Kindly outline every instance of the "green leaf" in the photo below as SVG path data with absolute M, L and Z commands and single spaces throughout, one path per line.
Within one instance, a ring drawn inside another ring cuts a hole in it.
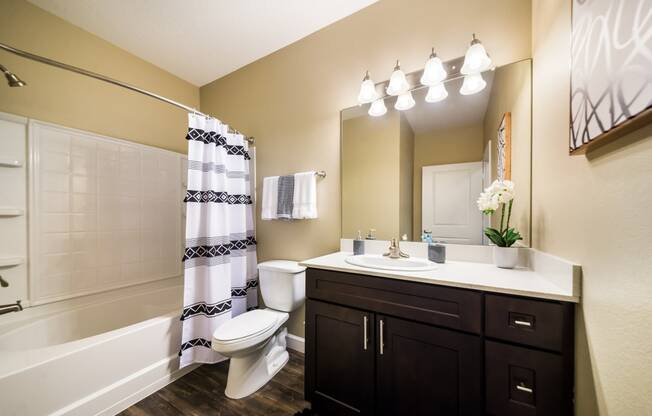
M 505 242 L 503 237 L 499 231 L 495 229 L 491 228 L 485 228 L 484 232 L 487 237 L 496 245 L 501 247 L 505 247 Z
M 519 232 L 513 228 L 510 228 L 505 230 L 502 236 L 505 243 L 505 247 L 511 247 L 516 241 L 521 240 L 523 239 Z

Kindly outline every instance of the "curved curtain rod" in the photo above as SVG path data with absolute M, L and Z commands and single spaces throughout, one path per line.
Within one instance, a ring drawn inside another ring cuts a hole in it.
M 22 57 L 62 69 L 93 78 L 136 92 L 183 109 L 189 112 L 206 117 L 212 117 L 191 107 L 168 98 L 138 87 L 126 83 L 106 76 L 101 74 L 54 60 L 22 50 L 13 47 L 4 43 L 0 43 L 0 48 L 6 51 Z M 255 141 L 254 137 L 247 137 L 245 134 L 245 139 L 252 145 Z M 241 134 L 238 130 L 231 128 L 234 133 Z

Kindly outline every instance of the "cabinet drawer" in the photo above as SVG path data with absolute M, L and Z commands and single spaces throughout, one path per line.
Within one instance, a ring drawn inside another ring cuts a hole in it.
M 538 347 L 556 351 L 562 351 L 564 341 L 571 341 L 564 338 L 572 336 L 569 331 L 572 314 L 572 305 L 510 297 L 506 296 L 486 295 L 485 300 L 485 334 L 490 337 Z
M 561 355 L 514 346 L 486 340 L 485 344 L 486 382 L 486 409 L 488 414 L 506 416 L 518 415 L 547 416 L 572 415 L 572 381 L 568 377 L 569 372 L 564 371 L 563 359 Z
M 457 329 L 479 334 L 482 326 L 482 293 L 474 291 L 450 288 L 420 283 L 316 269 L 308 269 L 306 289 L 308 298 L 322 300 L 431 324 Z

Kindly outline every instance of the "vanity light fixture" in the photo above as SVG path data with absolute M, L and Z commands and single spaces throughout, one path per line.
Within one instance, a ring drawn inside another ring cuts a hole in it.
M 372 102 L 372 103 L 368 111 L 369 116 L 378 117 L 383 115 L 387 113 L 387 109 L 384 102 L 384 99 L 380 98 Z
M 492 69 L 492 62 L 480 40 L 477 38 L 474 32 L 470 46 L 466 52 L 463 65 L 460 71 L 462 75 L 470 75 L 479 73 L 487 70 Z
M 424 70 L 422 75 L 420 79 L 420 83 L 425 86 L 434 86 L 443 82 L 447 78 L 447 73 L 444 68 L 441 60 L 434 51 L 434 46 L 429 58 L 426 62 Z
M 448 93 L 442 81 L 437 84 L 429 87 L 427 94 L 424 100 L 429 103 L 435 103 L 443 100 L 448 97 Z
M 480 72 L 472 75 L 465 75 L 464 78 L 463 84 L 460 90 L 460 94 L 465 95 L 470 95 L 475 94 L 483 90 L 487 85 Z
M 410 109 L 416 105 L 415 101 L 410 90 L 398 96 L 394 108 L 400 111 L 405 111 Z
M 367 70 L 366 73 L 361 84 L 360 91 L 358 96 L 358 100 L 359 104 L 364 104 L 372 102 L 378 98 L 378 95 L 376 91 L 374 82 L 370 78 L 369 73 Z
M 387 110 L 384 100 L 387 96 L 396 96 L 395 109 L 401 111 L 409 110 L 416 105 L 412 92 L 428 86 L 428 90 L 425 99 L 426 103 L 436 103 L 446 99 L 449 94 L 444 84 L 450 77 L 441 59 L 437 55 L 433 47 L 420 77 L 420 85 L 411 87 L 404 72 L 401 70 L 400 61 L 397 61 L 386 88 L 386 96 L 382 96 L 376 91 L 376 87 L 367 71 L 361 85 L 358 100 L 359 104 L 371 104 L 367 112 L 371 116 L 378 117 L 386 114 Z M 463 64 L 458 73 L 453 74 L 451 80 L 459 78 L 460 73 L 463 77 L 463 84 L 459 91 L 460 95 L 470 95 L 478 93 L 485 89 L 487 84 L 480 73 L 496 68 L 481 42 L 474 33 L 470 45 L 465 54 Z M 456 70 L 456 66 L 452 66 L 451 70 Z
M 388 95 L 397 96 L 406 93 L 410 88 L 405 75 L 400 67 L 400 62 L 397 60 L 386 91 Z

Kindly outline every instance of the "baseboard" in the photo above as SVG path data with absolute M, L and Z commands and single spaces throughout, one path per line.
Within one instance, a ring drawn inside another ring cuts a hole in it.
M 297 336 L 292 334 L 288 334 L 286 338 L 288 350 L 289 349 L 302 353 L 305 353 L 305 339 L 302 337 Z

